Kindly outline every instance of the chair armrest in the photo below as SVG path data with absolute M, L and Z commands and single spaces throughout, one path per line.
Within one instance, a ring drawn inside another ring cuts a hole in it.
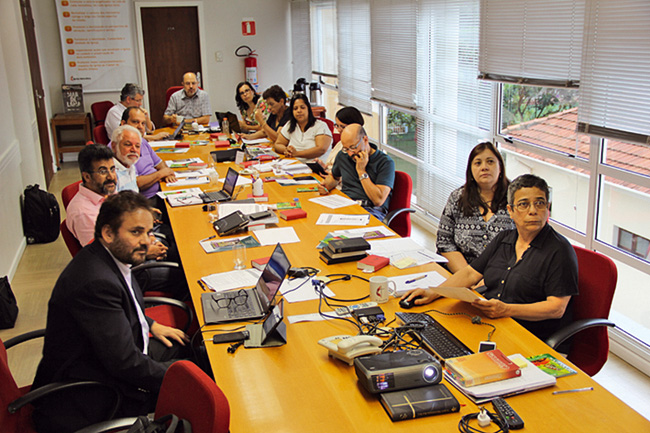
M 174 262 L 162 261 L 157 261 L 151 260 L 136 266 L 132 267 L 132 272 L 137 272 L 152 268 L 179 268 L 179 264 Z
M 616 325 L 612 322 L 606 319 L 598 318 L 592 319 L 584 319 L 578 320 L 555 332 L 546 340 L 546 344 L 555 349 L 568 338 L 585 329 L 593 327 L 602 326 L 615 327 Z
M 45 329 L 38 329 L 40 330 L 31 331 L 14 337 L 4 342 L 5 349 L 9 349 L 9 348 L 26 341 L 41 337 L 44 337 L 45 333 Z
M 185 333 L 189 328 L 193 320 L 193 313 L 189 306 L 185 303 L 181 301 L 175 299 L 163 297 L 158 297 L 150 296 L 144 298 L 145 309 L 148 306 L 167 305 L 183 309 L 187 316 L 187 320 L 185 326 L 182 328 Z
M 115 395 L 115 403 L 107 418 L 113 418 L 115 415 L 121 403 L 121 396 L 117 389 L 109 385 L 94 381 L 81 381 L 77 382 L 57 382 L 49 384 L 34 390 L 30 391 L 21 397 L 10 403 L 7 408 L 10 413 L 15 413 L 20 409 L 27 404 L 31 404 L 42 398 L 55 394 L 59 392 L 75 388 L 103 388 Z
M 411 213 L 416 213 L 415 209 L 409 208 L 403 208 L 399 209 L 395 209 L 387 214 L 382 221 L 385 225 L 390 226 L 390 224 L 394 218 L 402 213 L 406 212 Z
M 74 433 L 99 433 L 110 432 L 119 429 L 126 430 L 130 427 L 137 421 L 138 417 L 129 417 L 127 418 L 120 418 L 112 420 L 97 423 L 77 431 Z

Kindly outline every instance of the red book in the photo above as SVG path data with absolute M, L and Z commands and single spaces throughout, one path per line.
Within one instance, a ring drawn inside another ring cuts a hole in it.
M 181 142 L 177 143 L 176 143 L 174 147 L 177 148 L 188 148 L 190 147 L 190 143 L 186 143 Z
M 388 265 L 390 261 L 389 258 L 375 255 L 369 255 L 357 263 L 357 268 L 364 271 L 375 272 L 384 267 Z
M 265 266 L 268 262 L 270 258 L 271 257 L 262 257 L 264 258 L 259 258 L 251 260 L 251 266 L 261 271 L 263 271 Z
M 217 140 L 221 139 L 225 139 L 229 137 L 224 133 L 211 133 L 210 136 L 210 138 Z
M 284 210 L 279 212 L 279 216 L 283 219 L 287 220 L 287 221 L 295 219 L 303 218 L 307 216 L 307 214 L 305 210 L 301 208 L 298 208 L 294 209 L 290 209 Z
M 213 143 L 215 147 L 215 148 L 219 148 L 230 147 L 230 143 L 226 140 L 222 140 L 224 141 L 214 141 Z
M 257 202 L 268 202 L 269 198 L 267 193 L 264 194 L 260 196 L 256 196 L 252 194 L 248 194 L 247 197 L 248 198 L 250 199 L 251 198 L 255 200 Z
M 198 163 L 200 162 L 194 162 L 189 164 L 188 163 L 188 168 L 206 168 L 207 166 L 208 165 L 204 162 Z
M 447 359 L 445 365 L 445 369 L 462 385 L 466 387 L 503 380 L 520 376 L 521 372 L 520 368 L 503 354 L 499 349 L 472 354 L 454 358 Z

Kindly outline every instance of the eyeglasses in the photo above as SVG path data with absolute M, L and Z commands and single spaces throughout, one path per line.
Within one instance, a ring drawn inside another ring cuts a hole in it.
M 103 167 L 99 169 L 94 171 L 89 171 L 87 172 L 91 174 L 93 173 L 97 173 L 103 176 L 104 176 L 108 175 L 109 171 L 109 169 Z M 116 169 L 115 165 L 114 167 L 113 165 L 110 169 L 110 173 L 115 175 Z
M 239 92 L 239 95 L 242 96 L 252 91 L 251 90 L 250 88 L 247 89 Z
M 523 212 L 528 210 L 531 204 L 531 202 L 526 201 L 522 201 L 514 205 L 514 206 L 518 211 Z M 547 201 L 543 200 L 537 200 L 533 202 L 532 202 L 536 210 L 541 210 L 546 209 L 548 204 Z
M 228 308 L 233 302 L 237 306 L 245 305 L 248 299 L 248 293 L 244 289 L 240 289 L 235 296 L 227 297 L 220 298 L 215 300 L 214 297 L 212 300 L 217 304 L 218 308 Z
M 348 153 L 352 151 L 355 151 L 360 145 L 362 141 L 359 141 L 356 145 L 346 148 L 347 147 L 342 147 L 342 151 Z

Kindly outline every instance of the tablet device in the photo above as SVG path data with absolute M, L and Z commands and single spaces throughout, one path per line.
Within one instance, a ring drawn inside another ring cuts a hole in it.
M 323 167 L 317 162 L 307 162 L 306 165 L 316 174 L 320 175 L 324 177 L 327 176 L 327 173 Z

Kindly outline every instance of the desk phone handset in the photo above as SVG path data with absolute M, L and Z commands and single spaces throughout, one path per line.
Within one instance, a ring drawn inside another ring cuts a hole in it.
M 366 335 L 359 335 L 355 336 L 347 335 L 338 335 L 329 337 L 319 340 L 319 344 L 328 349 L 328 355 L 337 358 L 353 366 L 354 358 L 361 356 L 380 353 L 381 349 L 380 347 L 383 342 L 379 337 Z

